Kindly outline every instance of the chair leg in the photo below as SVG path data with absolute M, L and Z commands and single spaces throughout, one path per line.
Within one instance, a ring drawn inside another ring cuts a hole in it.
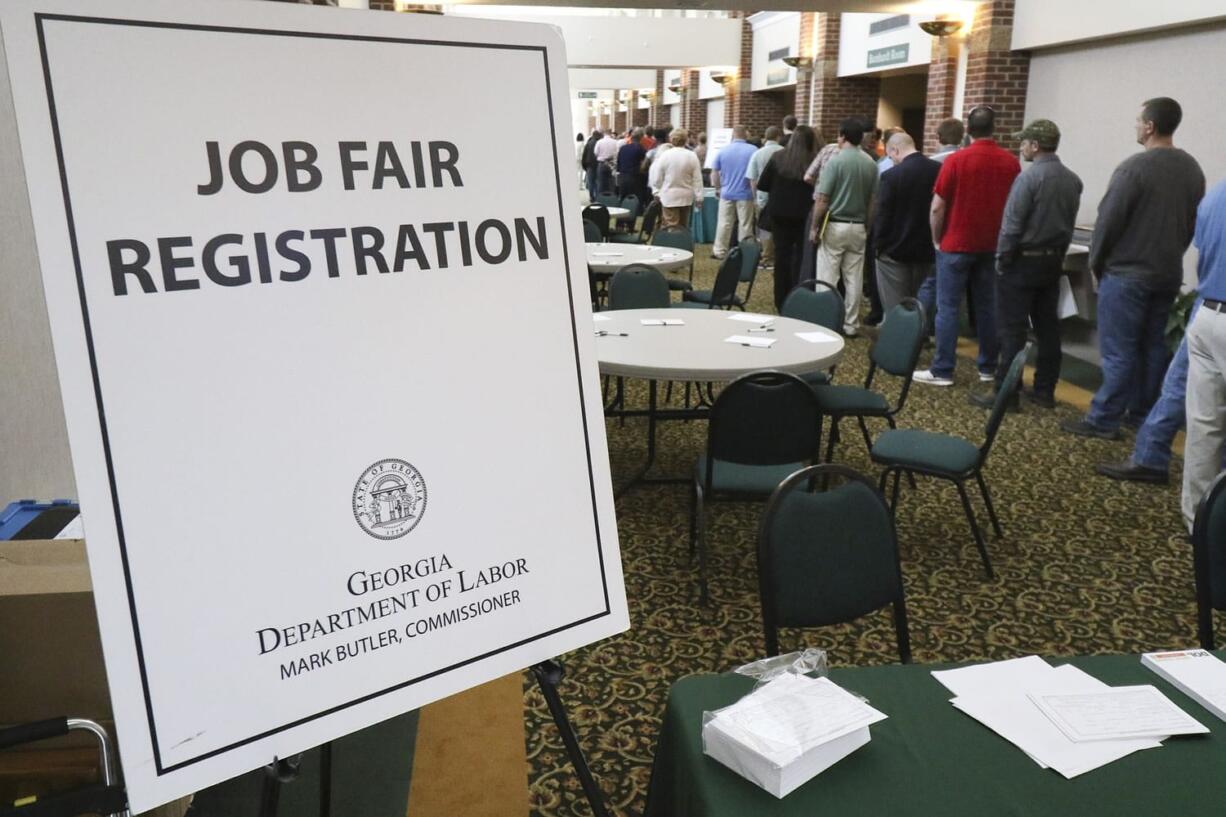
M 900 592 L 900 597 L 893 603 L 893 615 L 901 664 L 911 664 L 911 653 L 908 622 L 905 601 Z
M 981 472 L 976 472 L 976 477 L 980 491 L 990 518 L 995 534 L 997 538 L 1003 538 L 1003 531 L 992 502 L 988 488 Z
M 826 463 L 833 463 L 833 455 L 836 444 L 839 438 L 839 418 L 832 416 L 830 435 L 827 446 L 826 459 Z
M 896 514 L 896 510 L 898 503 L 900 491 L 901 475 L 902 471 L 900 469 L 895 471 L 892 491 L 890 503 L 890 509 L 892 517 Z
M 698 560 L 700 603 L 704 607 L 710 604 L 707 573 L 707 544 L 705 540 L 705 512 L 701 487 L 696 486 L 696 537 Z
M 690 495 L 689 510 L 689 560 L 692 561 L 694 557 L 696 549 L 698 508 L 700 503 L 699 496 L 701 489 L 698 483 L 694 481 Z
M 857 420 L 865 442 L 867 451 L 871 454 L 872 444 L 872 439 L 865 420 L 863 416 L 857 416 Z
M 913 490 L 917 488 L 917 484 L 913 473 L 907 470 L 907 476 L 910 486 Z M 893 416 L 891 415 L 886 415 L 886 420 L 890 429 L 896 430 L 897 426 Z
M 1211 606 L 1201 603 L 1198 598 L 1198 608 L 1197 612 L 1198 626 L 1198 635 L 1201 649 L 1211 651 L 1215 649 L 1214 644 L 1213 615 Z
M 981 531 L 978 525 L 964 484 L 960 481 L 955 481 L 976 545 L 979 551 L 985 568 L 985 572 L 989 580 L 994 580 L 995 576 Z
M 617 406 L 624 409 L 624 378 L 620 376 L 617 379 L 616 392 L 614 401 Z M 625 423 L 625 416 L 623 415 L 620 419 L 620 426 L 624 427 Z

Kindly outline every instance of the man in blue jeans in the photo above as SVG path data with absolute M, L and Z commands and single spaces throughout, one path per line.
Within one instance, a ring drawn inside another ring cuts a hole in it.
M 1188 371 L 1188 346 L 1186 336 L 1181 343 L 1165 375 L 1159 396 L 1137 433 L 1132 455 L 1129 460 L 1119 463 L 1101 463 L 1096 466 L 1096 473 L 1117 480 L 1164 484 L 1169 483 L 1169 465 L 1172 454 L 1172 443 L 1177 432 L 1184 426 L 1185 418 L 1186 387 Z M 1199 298 L 1189 317 L 1189 325 L 1200 303 Z
M 1089 267 L 1099 281 L 1097 316 L 1103 380 L 1084 419 L 1062 422 L 1062 430 L 1080 436 L 1117 439 L 1126 411 L 1137 419 L 1148 414 L 1159 392 L 1167 362 L 1164 329 L 1183 277 L 1183 257 L 1194 235 L 1197 207 L 1205 191 L 1205 178 L 1195 159 L 1173 145 L 1173 134 L 1183 117 L 1179 104 L 1169 97 L 1146 100 L 1136 121 L 1136 140 L 1146 149 L 1118 165 L 1100 205 L 1090 248 Z
M 999 349 L 995 318 L 995 254 L 1004 210 L 1013 181 L 1021 171 L 1019 160 L 994 142 L 994 110 L 984 105 L 971 110 L 967 123 L 973 144 L 947 158 L 936 181 L 929 222 L 936 250 L 936 282 L 937 290 L 936 351 L 928 370 L 915 371 L 913 381 L 936 386 L 952 386 L 962 299 L 970 280 L 973 295 L 972 309 L 979 342 L 978 368 L 980 382 L 994 381 Z

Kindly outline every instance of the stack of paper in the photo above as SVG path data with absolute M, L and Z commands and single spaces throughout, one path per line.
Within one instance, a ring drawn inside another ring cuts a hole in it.
M 774 322 L 775 316 L 754 313 L 740 312 L 731 312 L 728 319 L 736 321 L 757 324 L 763 326 L 767 326 Z
M 725 339 L 725 342 L 738 344 L 744 346 L 759 348 L 769 348 L 777 341 L 772 338 L 765 338 L 740 335 L 734 335 Z
M 785 673 L 734 704 L 709 716 L 703 727 L 703 752 L 778 797 L 784 796 L 869 741 L 869 725 L 887 717 L 827 679 Z
M 1143 749 L 1156 748 L 1170 735 L 1206 731 L 1152 687 L 1110 687 L 1071 665 L 1052 667 L 1036 656 L 933 673 L 935 678 L 957 696 L 950 703 L 1017 746 L 1043 768 L 1051 768 L 1069 779 Z
M 1149 653 L 1142 656 L 1143 665 L 1155 672 L 1221 719 L 1226 720 L 1226 664 L 1209 652 L 1198 649 L 1157 653 Z

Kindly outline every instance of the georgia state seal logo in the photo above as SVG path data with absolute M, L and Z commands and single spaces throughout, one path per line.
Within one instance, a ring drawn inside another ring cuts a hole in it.
M 420 472 L 408 462 L 398 459 L 382 459 L 366 469 L 358 479 L 353 492 L 352 507 L 355 519 L 364 532 L 375 538 L 386 540 L 396 539 L 410 532 L 420 521 L 425 512 L 427 501 L 426 484 Z

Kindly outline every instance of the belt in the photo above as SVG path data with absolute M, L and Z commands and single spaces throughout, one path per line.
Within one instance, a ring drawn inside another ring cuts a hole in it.
M 831 223 L 850 224 L 864 224 L 864 221 L 860 220 L 861 221 L 831 217 L 827 220 Z
M 1226 313 L 1226 302 L 1205 298 L 1202 303 L 1203 307 L 1219 313 Z
M 1062 250 L 1050 248 L 1044 249 L 1025 249 L 1020 251 L 1019 255 L 1023 257 L 1047 257 L 1062 256 L 1065 254 Z

